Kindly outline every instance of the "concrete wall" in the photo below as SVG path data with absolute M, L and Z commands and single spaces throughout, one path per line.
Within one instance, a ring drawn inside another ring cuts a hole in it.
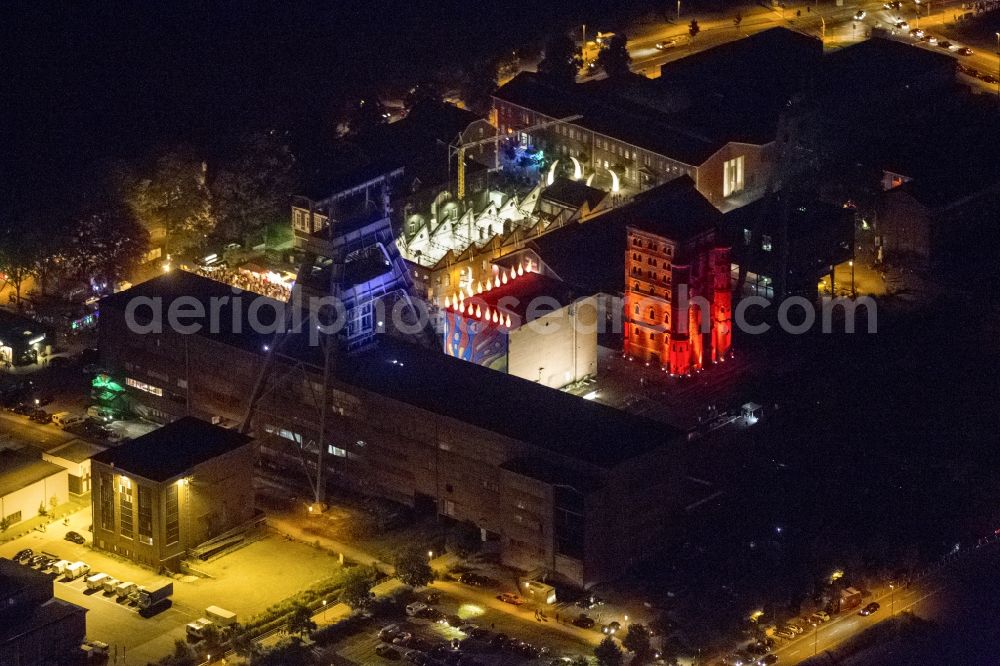
M 508 373 L 555 389 L 597 373 L 597 324 L 599 315 L 597 301 L 591 296 L 535 320 L 512 331 L 509 336 L 508 361 Z
M 753 144 L 729 143 L 698 167 L 696 184 L 698 191 L 702 194 L 715 206 L 723 210 L 741 206 L 759 197 L 765 186 L 770 172 L 771 164 L 766 159 L 767 147 Z M 744 190 L 728 198 L 723 197 L 724 163 L 741 155 L 744 157 Z
M 21 512 L 21 520 L 31 519 L 39 515 L 39 506 L 43 504 L 47 511 L 53 509 L 52 498 L 56 498 L 56 505 L 68 502 L 69 497 L 68 488 L 68 474 L 67 470 L 61 470 L 48 477 L 8 494 L 0 499 L 0 517 L 6 517 Z

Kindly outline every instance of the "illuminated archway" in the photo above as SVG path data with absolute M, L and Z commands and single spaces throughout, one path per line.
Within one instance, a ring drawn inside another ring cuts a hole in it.
M 571 156 L 570 159 L 572 160 L 574 167 L 574 171 L 573 180 L 579 180 L 583 177 L 583 173 L 581 164 L 576 157 Z
M 612 192 L 616 193 L 620 191 L 620 181 L 618 176 L 613 170 L 609 169 L 608 170 L 612 177 Z
M 554 181 L 555 174 L 555 170 L 559 162 L 558 158 L 551 165 L 548 173 L 546 181 L 546 185 L 552 185 Z

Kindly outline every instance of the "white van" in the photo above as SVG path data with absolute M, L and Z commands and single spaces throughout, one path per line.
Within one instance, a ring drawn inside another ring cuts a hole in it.
M 108 577 L 104 579 L 102 583 L 103 591 L 106 594 L 110 594 L 116 591 L 120 581 L 112 576 L 108 576 Z
M 65 573 L 66 569 L 71 563 L 70 561 L 66 560 L 58 560 L 50 566 L 49 571 L 57 575 L 61 575 Z
M 66 411 L 55 413 L 52 416 L 52 423 L 61 428 L 64 428 L 66 420 L 72 416 L 70 412 Z
M 115 589 L 115 593 L 119 600 L 127 598 L 129 595 L 137 589 L 137 585 L 133 582 L 120 582 Z
M 86 418 L 80 415 L 73 415 L 67 412 L 62 412 L 53 416 L 53 422 L 59 427 L 64 430 L 75 425 L 85 422 Z
M 199 619 L 186 625 L 186 635 L 196 640 L 201 640 L 204 636 L 205 629 L 213 625 L 213 622 L 205 618 L 199 618 Z
M 81 576 L 85 576 L 90 573 L 90 565 L 85 562 L 80 562 L 78 561 L 66 567 L 66 580 L 75 580 Z
M 86 579 L 86 586 L 88 590 L 99 590 L 103 589 L 104 581 L 110 577 L 105 573 L 95 573 L 97 574 L 89 575 Z
M 90 569 L 89 565 L 81 561 L 76 561 L 66 567 L 65 574 L 66 579 L 70 580 L 74 580 L 89 573 Z

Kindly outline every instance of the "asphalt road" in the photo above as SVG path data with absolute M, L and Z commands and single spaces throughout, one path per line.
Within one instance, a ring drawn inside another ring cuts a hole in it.
M 866 33 L 875 27 L 892 28 L 897 20 L 907 20 L 911 29 L 919 27 L 932 31 L 957 45 L 950 51 L 919 42 L 919 47 L 950 54 L 962 63 L 981 71 L 996 75 L 1000 68 L 1000 61 L 992 45 L 971 45 L 976 52 L 973 56 L 958 56 L 955 49 L 966 44 L 951 37 L 943 26 L 953 21 L 956 13 L 964 13 L 959 0 L 941 0 L 931 3 L 931 14 L 924 9 L 918 19 L 915 4 L 908 0 L 900 10 L 884 10 L 882 2 L 847 2 L 844 7 L 837 7 L 832 3 L 802 3 L 789 6 L 783 11 L 766 9 L 758 5 L 733 9 L 723 14 L 681 14 L 680 21 L 634 26 L 626 29 L 634 72 L 657 76 L 660 65 L 712 47 L 775 27 L 782 26 L 824 38 L 828 49 L 848 45 L 866 38 Z M 691 19 L 698 19 L 700 32 L 693 40 L 687 31 Z M 656 42 L 673 40 L 674 45 L 663 50 L 655 49 Z M 996 90 L 995 86 L 968 79 L 985 91 Z M 853 18 L 860 8 L 866 12 L 865 18 L 859 21 Z M 739 10 L 743 17 L 739 28 L 734 23 L 734 17 Z M 901 41 L 917 43 L 904 34 L 900 34 Z

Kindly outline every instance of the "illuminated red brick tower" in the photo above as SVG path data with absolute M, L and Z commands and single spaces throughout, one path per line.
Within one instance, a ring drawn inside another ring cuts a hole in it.
M 671 222 L 636 219 L 627 227 L 628 239 L 626 262 L 625 320 L 624 351 L 629 357 L 657 365 L 675 375 L 685 375 L 722 359 L 731 346 L 730 248 L 717 245 L 715 227 L 706 219 Z

